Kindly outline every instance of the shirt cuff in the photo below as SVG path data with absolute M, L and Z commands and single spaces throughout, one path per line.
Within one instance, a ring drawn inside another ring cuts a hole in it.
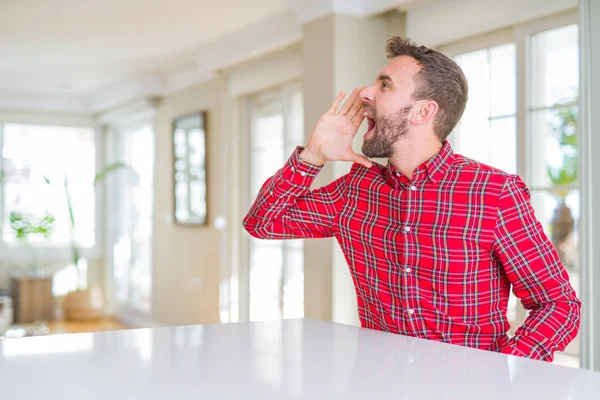
M 553 361 L 553 352 L 551 343 L 545 338 L 537 335 L 533 332 L 526 336 L 516 336 L 511 339 L 505 348 L 503 348 L 500 352 L 505 354 L 514 355 L 537 360 L 549 361 Z
M 281 172 L 281 179 L 296 187 L 310 187 L 315 178 L 322 168 L 322 166 L 317 166 L 309 164 L 305 162 L 301 162 L 299 157 L 304 148 L 303 146 L 297 146 L 285 165 Z

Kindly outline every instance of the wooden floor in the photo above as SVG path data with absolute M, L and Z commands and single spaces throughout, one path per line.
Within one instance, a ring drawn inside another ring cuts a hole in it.
M 114 319 L 106 318 L 101 320 L 80 322 L 57 320 L 59 321 L 51 321 L 47 323 L 47 325 L 51 333 L 55 334 L 60 333 L 74 333 L 95 332 L 127 329 L 127 327 Z

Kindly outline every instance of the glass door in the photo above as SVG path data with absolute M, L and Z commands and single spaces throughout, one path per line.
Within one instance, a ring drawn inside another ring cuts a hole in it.
M 109 163 L 123 163 L 128 169 L 113 175 L 108 179 L 107 202 L 108 207 L 107 230 L 107 247 L 112 287 L 112 300 L 118 312 L 126 314 L 131 313 L 149 314 L 152 307 L 152 238 L 154 159 L 154 128 L 149 124 L 123 129 L 116 129 L 109 132 L 107 140 L 108 147 Z
M 272 241 L 248 238 L 249 242 L 249 300 L 249 320 L 262 320 L 286 318 L 301 318 L 304 314 L 304 301 L 303 240 Z M 251 98 L 250 179 L 250 198 L 252 202 L 265 180 L 277 172 L 298 145 L 303 143 L 303 98 L 300 84 L 290 84 L 277 89 L 259 94 Z

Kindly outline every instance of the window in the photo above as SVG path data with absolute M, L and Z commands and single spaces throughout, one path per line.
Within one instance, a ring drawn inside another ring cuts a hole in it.
M 511 173 L 519 173 L 531 190 L 531 203 L 547 235 L 554 245 L 569 274 L 574 290 L 579 290 L 579 276 L 577 238 L 577 222 L 579 218 L 580 204 L 577 175 L 578 169 L 578 144 L 577 137 L 579 74 L 578 33 L 577 16 L 572 13 L 558 16 L 517 26 L 509 30 L 451 45 L 440 50 L 452 56 L 463 69 L 469 82 L 469 101 L 464 116 L 450 138 L 456 152 Z M 579 366 L 579 340 L 577 337 L 563 353 L 556 353 L 555 363 L 571 366 Z M 511 294 L 508 316 L 512 332 L 523 323 L 528 314 Z M 487 39 L 494 45 L 484 45 Z
M 206 136 L 205 132 L 206 118 L 203 112 L 177 118 L 174 123 L 174 159 L 175 179 L 174 186 L 175 192 L 174 203 L 175 223 L 192 224 L 205 224 L 207 220 L 206 187 Z
M 10 124 L 5 124 L 0 131 L 0 160 L 4 178 L 0 198 L 1 240 L 6 246 L 14 247 L 19 243 L 10 223 L 11 211 L 29 214 L 35 220 L 49 214 L 55 218 L 55 229 L 49 238 L 39 235 L 31 236 L 30 243 L 40 247 L 68 247 L 71 242 L 71 226 L 65 189 L 67 189 L 73 205 L 75 225 L 74 238 L 82 248 L 92 248 L 96 243 L 95 230 L 95 189 L 93 185 L 96 167 L 95 131 L 90 128 Z M 46 183 L 45 178 L 49 180 L 50 184 Z
M 120 307 L 146 313 L 151 310 L 152 270 L 153 185 L 154 173 L 154 128 L 149 124 L 130 128 L 110 130 L 107 138 L 109 159 L 108 163 L 122 162 L 131 169 L 120 171 L 108 178 L 108 204 L 107 237 L 112 283 L 115 299 Z
M 501 45 L 461 54 L 453 58 L 462 67 L 469 84 L 469 100 L 464 114 L 454 134 L 455 151 L 488 165 L 496 167 L 510 173 L 517 173 L 516 102 L 516 48 L 514 43 Z
M 249 238 L 249 320 L 258 320 L 288 318 L 302 318 L 304 313 L 303 240 L 271 241 Z M 282 88 L 255 96 L 251 99 L 250 178 L 250 200 L 254 201 L 264 181 L 279 170 L 298 144 L 303 143 L 303 97 L 299 85 L 289 85 Z

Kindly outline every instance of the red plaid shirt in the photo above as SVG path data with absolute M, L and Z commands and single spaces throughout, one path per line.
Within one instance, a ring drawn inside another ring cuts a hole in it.
M 309 188 L 320 168 L 298 161 L 302 147 L 298 147 L 283 168 L 265 182 L 244 221 L 244 227 L 254 237 L 267 239 L 318 238 L 334 236 L 338 241 L 349 265 L 357 296 L 359 317 L 363 327 L 550 361 L 555 351 L 562 351 L 575 336 L 579 328 L 581 304 L 569 282 L 569 278 L 556 253 L 535 216 L 529 201 L 529 191 L 521 179 L 453 153 L 448 141 L 438 154 L 415 171 L 412 181 L 393 167 L 376 164 L 370 169 L 355 163 L 350 172 L 326 186 L 315 190 Z M 507 334 L 510 327 L 506 316 L 511 284 L 515 294 L 530 313 L 524 323 L 511 339 Z

